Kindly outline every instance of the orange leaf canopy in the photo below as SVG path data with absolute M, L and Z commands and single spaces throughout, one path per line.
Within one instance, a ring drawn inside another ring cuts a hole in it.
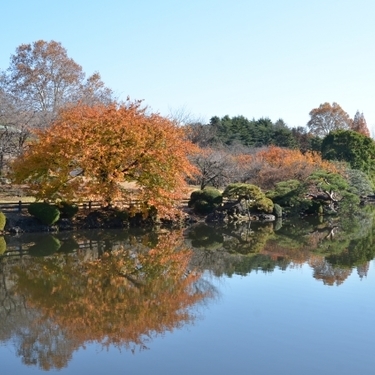
M 188 160 L 189 153 L 193 152 L 195 146 L 186 139 L 184 130 L 158 114 L 147 113 L 147 108 L 142 107 L 140 101 L 132 102 L 128 100 L 125 104 L 119 105 L 77 106 L 66 109 L 61 113 L 59 118 L 49 129 L 36 131 L 36 140 L 31 142 L 27 151 L 13 163 L 15 182 L 27 183 L 38 199 L 64 199 L 68 200 L 91 199 L 109 201 L 130 199 L 129 192 L 124 187 L 125 182 L 136 182 L 139 187 L 136 198 L 143 202 L 145 206 L 155 206 L 161 214 L 165 214 L 172 208 L 175 200 L 181 198 L 186 186 L 185 178 L 195 173 L 195 169 Z

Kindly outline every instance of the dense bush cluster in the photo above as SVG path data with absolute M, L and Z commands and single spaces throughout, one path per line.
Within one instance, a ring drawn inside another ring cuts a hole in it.
M 34 202 L 36 203 L 31 203 L 28 208 L 28 210 L 29 214 L 35 217 L 39 220 L 40 220 L 42 224 L 49 226 L 53 225 L 54 224 L 59 220 L 60 216 L 60 212 L 58 208 L 45 202 Z
M 78 210 L 78 206 L 75 204 L 63 201 L 60 201 L 57 206 L 60 212 L 61 217 L 64 218 L 71 218 L 75 216 L 77 214 Z

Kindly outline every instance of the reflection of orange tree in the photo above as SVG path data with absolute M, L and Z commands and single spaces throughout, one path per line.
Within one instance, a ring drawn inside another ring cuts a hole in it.
M 41 312 L 40 329 L 43 330 L 43 322 L 53 321 L 64 333 L 61 338 L 77 343 L 71 347 L 78 347 L 89 341 L 96 341 L 105 346 L 114 345 L 129 348 L 137 347 L 144 348 L 147 340 L 158 334 L 172 330 L 194 320 L 194 316 L 189 308 L 205 298 L 212 296 L 210 288 L 203 290 L 198 282 L 200 275 L 194 272 L 187 272 L 192 251 L 184 249 L 175 250 L 179 246 L 178 233 L 160 237 L 158 245 L 150 251 L 141 246 L 137 249 L 133 247 L 107 253 L 99 260 L 83 263 L 73 254 L 51 257 L 47 259 L 36 259 L 26 269 L 16 268 L 16 274 L 18 279 L 17 292 L 25 296 L 28 306 Z
M 285 260 L 290 267 L 294 267 L 302 265 L 309 259 L 310 253 L 310 249 L 308 249 L 301 244 L 297 246 L 290 241 L 289 243 L 284 242 L 279 242 L 279 237 L 275 236 L 277 237 L 269 239 L 263 248 L 260 253 L 264 255 L 268 255 L 272 259 L 276 261 Z
M 322 280 L 325 285 L 332 285 L 336 284 L 338 286 L 340 285 L 348 278 L 352 271 L 353 270 L 349 269 L 334 267 L 321 255 L 311 256 L 309 262 L 310 266 L 314 269 L 314 278 L 318 280 Z

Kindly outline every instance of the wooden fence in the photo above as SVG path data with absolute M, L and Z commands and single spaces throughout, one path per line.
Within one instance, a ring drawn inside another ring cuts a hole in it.
M 21 200 L 17 202 L 6 202 L 0 203 L 0 211 L 22 212 L 25 208 L 26 210 L 32 202 L 23 202 Z M 90 211 L 93 209 L 102 208 L 104 207 L 102 202 L 88 201 L 82 201 L 84 202 L 78 202 L 74 203 L 80 209 L 86 209 Z M 137 205 L 141 202 L 137 200 L 134 200 L 130 202 L 118 202 L 114 202 L 113 206 L 128 205 L 126 206 L 133 205 Z M 179 202 L 179 204 L 183 205 L 187 205 L 189 199 L 186 199 Z

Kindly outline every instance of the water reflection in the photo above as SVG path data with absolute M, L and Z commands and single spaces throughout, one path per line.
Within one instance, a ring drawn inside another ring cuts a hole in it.
M 327 285 L 341 285 L 351 273 L 355 267 L 360 278 L 367 276 L 368 264 L 375 256 L 375 238 L 374 207 L 369 206 L 349 217 L 313 217 L 295 221 L 289 220 L 273 223 L 245 223 L 217 228 L 200 223 L 192 227 L 188 235 L 191 244 L 195 249 L 193 260 L 195 266 L 210 270 L 217 276 L 224 274 L 230 276 L 234 274 L 245 275 L 254 271 L 272 272 L 275 268 L 284 269 L 288 267 L 298 267 L 306 263 L 310 265 L 313 270 L 313 277 Z
M 187 232 L 100 231 L 48 234 L 25 234 L 3 238 L 0 262 L 0 342 L 11 343 L 24 364 L 38 366 L 44 370 L 65 368 L 72 357 L 72 353 L 90 342 L 100 343 L 103 347 L 114 346 L 131 350 L 146 349 L 150 340 L 164 333 L 194 322 L 197 312 L 196 307 L 218 296 L 218 292 L 209 280 L 201 276 L 208 271 L 217 276 L 247 275 L 252 272 L 268 272 L 309 264 L 313 277 L 326 285 L 342 285 L 355 268 L 359 278 L 366 277 L 369 263 L 375 256 L 375 228 L 373 207 L 368 207 L 352 217 L 338 218 L 319 218 L 271 223 L 247 223 L 218 228 L 201 223 L 193 226 Z
M 141 237 L 130 236 L 126 245 L 108 250 L 105 241 L 93 251 L 83 249 L 72 252 L 61 252 L 49 257 L 23 257 L 17 261 L 11 258 L 4 258 L 2 264 L 1 302 L 0 311 L 2 322 L 0 336 L 1 341 L 11 340 L 23 362 L 27 365 L 36 365 L 45 370 L 66 366 L 74 351 L 90 342 L 96 342 L 105 347 L 112 345 L 133 350 L 147 348 L 147 342 L 158 335 L 193 322 L 195 317 L 191 307 L 215 295 L 215 289 L 208 283 L 200 282 L 201 274 L 189 268 L 192 251 L 183 246 L 181 232 L 158 236 L 156 245 L 150 249 L 149 245 L 155 241 L 155 234 Z M 62 243 L 56 238 L 47 235 L 43 240 L 43 244 L 49 244 L 55 251 L 61 249 L 57 244 Z M 39 252 L 40 245 L 35 243 L 29 246 L 29 251 L 35 255 L 46 255 Z M 92 244 L 94 240 L 86 240 Z M 80 241 L 82 245 L 88 245 Z

